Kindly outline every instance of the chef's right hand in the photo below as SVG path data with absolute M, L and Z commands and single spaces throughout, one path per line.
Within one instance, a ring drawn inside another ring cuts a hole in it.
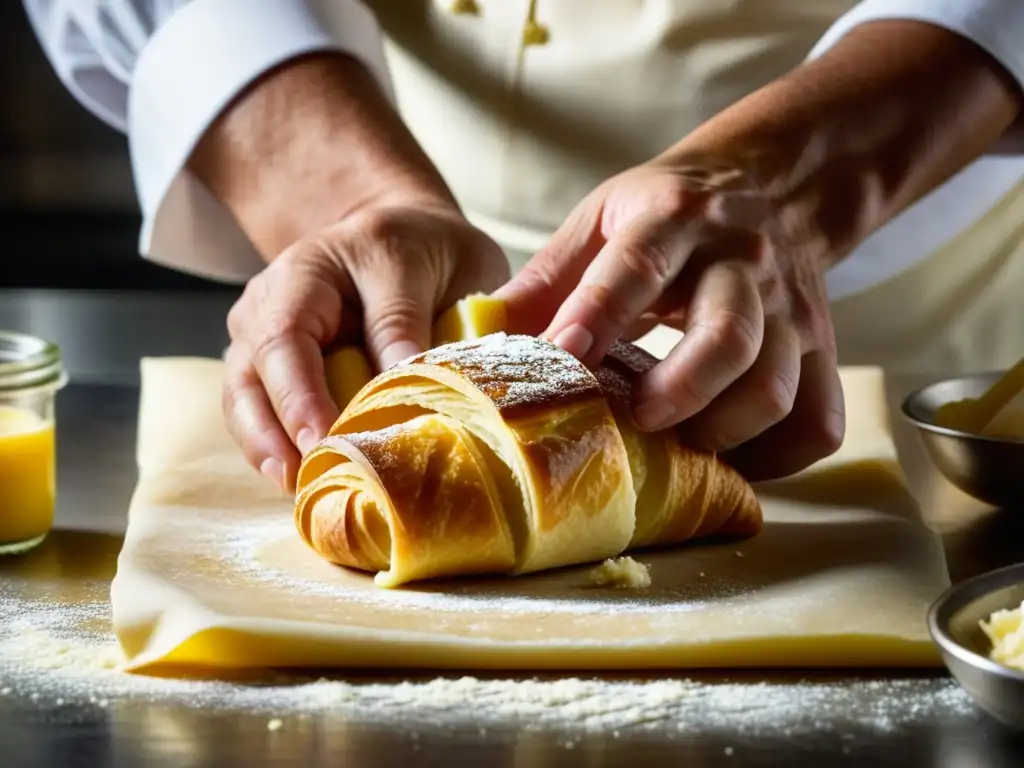
M 300 458 L 323 437 L 339 414 L 326 387 L 322 350 L 337 342 L 364 343 L 372 363 L 380 370 L 428 348 L 433 318 L 468 292 L 493 290 L 508 279 L 508 264 L 500 248 L 484 234 L 467 223 L 455 206 L 445 201 L 418 201 L 363 210 L 296 242 L 251 280 L 227 318 L 231 342 L 223 391 L 223 407 L 229 430 L 254 468 L 286 490 L 292 490 Z
M 363 344 L 378 370 L 427 347 L 433 317 L 470 292 L 494 290 L 508 278 L 508 265 L 498 246 L 463 218 L 449 190 L 369 71 L 359 61 L 331 51 L 297 58 L 265 74 L 235 100 L 205 132 L 189 160 L 189 170 L 230 210 L 268 266 L 250 281 L 227 319 L 231 338 L 222 400 L 227 427 L 251 464 L 284 489 L 292 490 L 301 455 L 323 437 L 338 415 L 324 379 L 323 352 L 337 344 Z

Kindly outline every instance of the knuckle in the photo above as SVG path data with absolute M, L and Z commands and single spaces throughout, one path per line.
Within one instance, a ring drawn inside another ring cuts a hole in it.
M 641 287 L 649 291 L 658 291 L 668 282 L 673 270 L 673 255 L 669 246 L 663 241 L 653 238 L 648 238 L 631 242 L 624 246 L 620 252 L 620 259 Z
M 703 408 L 713 400 L 713 393 L 698 377 L 690 376 L 676 376 L 674 385 L 668 394 L 671 401 L 678 403 L 693 403 Z
M 231 307 L 226 318 L 229 337 L 234 341 L 245 337 L 248 330 L 248 320 L 252 312 L 252 308 L 255 303 L 255 295 L 258 291 L 260 277 L 258 276 L 248 281 L 240 296 Z
M 760 393 L 765 416 L 775 423 L 781 421 L 792 411 L 797 392 L 797 382 L 787 371 L 776 370 L 769 373 L 764 379 L 760 387 Z
M 738 367 L 747 368 L 754 362 L 760 350 L 762 335 L 755 322 L 746 315 L 733 311 L 725 311 L 708 328 L 712 343 Z
M 233 341 L 239 340 L 244 333 L 245 328 L 244 317 L 244 308 L 241 303 L 242 298 L 232 306 L 227 315 L 226 321 L 229 338 Z
M 313 394 L 290 389 L 282 391 L 270 393 L 272 400 L 276 401 L 281 420 L 291 436 L 295 437 L 299 426 L 305 423 L 305 414 L 309 413 L 314 403 Z
M 404 228 L 403 224 L 405 220 L 401 215 L 387 208 L 372 208 L 357 215 L 350 220 L 351 230 L 358 233 L 360 238 L 377 243 L 386 244 L 400 236 Z
M 319 263 L 332 254 L 334 250 L 334 245 L 331 241 L 327 232 L 320 232 L 306 236 L 292 244 L 267 266 L 263 274 L 272 274 L 283 271 L 289 271 L 300 265 L 311 263 Z
M 846 420 L 844 412 L 836 411 L 827 411 L 818 418 L 814 419 L 809 426 L 807 438 L 809 444 L 815 448 L 821 459 L 838 451 L 844 441 Z
M 602 318 L 605 323 L 613 328 L 622 329 L 631 324 L 633 317 L 627 302 L 617 291 L 605 285 L 593 283 L 581 286 L 584 302 L 590 306 L 598 317 Z
M 299 335 L 302 327 L 299 313 L 292 308 L 265 311 L 260 319 L 260 339 L 255 346 L 255 357 L 262 360 L 267 353 L 275 348 L 280 341 L 293 338 Z
M 412 331 L 423 331 L 416 326 L 422 321 L 423 309 L 418 301 L 411 297 L 405 296 L 393 296 L 377 302 L 372 306 L 367 308 L 366 325 L 365 329 L 367 337 L 379 340 L 385 339 L 389 341 L 402 334 Z
M 684 182 L 679 181 L 673 176 L 670 181 L 664 184 L 660 190 L 653 194 L 652 207 L 658 213 L 671 217 L 683 216 L 693 210 L 698 199 L 701 196 L 692 180 Z

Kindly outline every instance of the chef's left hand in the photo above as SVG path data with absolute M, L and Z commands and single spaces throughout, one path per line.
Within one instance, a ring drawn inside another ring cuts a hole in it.
M 734 166 L 664 156 L 612 178 L 583 200 L 552 239 L 498 295 L 507 300 L 512 330 L 542 335 L 594 367 L 617 338 L 636 336 L 660 321 L 686 334 L 666 358 L 643 376 L 634 394 L 634 417 L 642 429 L 655 430 L 685 422 L 684 431 L 696 446 L 728 453 L 729 460 L 751 480 L 789 475 L 836 451 L 844 436 L 845 414 L 825 285 L 821 233 L 802 230 L 800 211 L 784 211 Z

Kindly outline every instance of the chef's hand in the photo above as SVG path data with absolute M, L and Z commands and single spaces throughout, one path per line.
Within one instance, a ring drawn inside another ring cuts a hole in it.
M 428 348 L 433 320 L 439 312 L 470 292 L 492 290 L 508 278 L 508 264 L 500 248 L 481 232 L 468 224 L 455 207 L 440 202 L 364 210 L 293 244 L 249 283 L 227 318 L 231 341 L 227 356 L 227 371 L 223 391 L 223 406 L 229 430 L 252 465 L 283 488 L 292 488 L 300 457 L 322 438 L 339 414 L 329 394 L 324 374 L 323 349 L 340 342 L 363 343 L 378 371 Z
M 995 59 L 969 40 L 938 26 L 910 20 L 881 20 L 857 26 L 819 58 L 804 64 L 717 114 L 656 159 L 604 183 L 577 208 L 551 242 L 503 292 L 523 330 L 541 331 L 592 365 L 639 320 L 658 320 L 685 331 L 683 340 L 639 382 L 634 416 L 648 430 L 682 422 L 694 440 L 707 448 L 729 451 L 731 460 L 752 480 L 790 474 L 833 452 L 843 439 L 845 416 L 823 274 L 873 232 L 981 155 L 1017 120 L 1024 104 L 1018 84 Z
M 698 447 L 731 452 L 730 459 L 748 478 L 757 479 L 790 474 L 837 450 L 845 432 L 844 403 L 822 269 L 813 247 L 785 228 L 775 207 L 738 169 L 666 156 L 625 172 L 598 187 L 574 211 L 553 238 L 499 294 L 507 300 L 513 330 L 541 334 L 594 367 L 619 337 L 634 337 L 660 321 L 686 334 L 665 359 L 642 377 L 634 393 L 634 417 L 641 428 L 652 431 L 685 422 L 686 434 Z
M 357 61 L 334 52 L 303 56 L 267 73 L 231 105 L 203 137 L 190 160 L 189 169 L 228 207 L 268 265 L 250 281 L 228 317 L 230 340 L 222 404 L 228 428 L 252 465 L 281 487 L 291 490 L 302 454 L 323 437 L 338 415 L 325 383 L 323 353 L 338 344 L 363 344 L 378 370 L 427 348 L 434 316 L 470 292 L 492 290 L 507 279 L 508 263 L 497 245 L 463 218 L 449 190 L 370 73 Z

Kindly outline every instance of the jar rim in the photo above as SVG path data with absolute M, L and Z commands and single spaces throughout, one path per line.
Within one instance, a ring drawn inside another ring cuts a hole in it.
M 63 370 L 61 350 L 55 343 L 27 334 L 8 331 L 0 331 L 0 391 L 25 390 L 48 386 L 58 388 L 65 383 L 66 377 Z

